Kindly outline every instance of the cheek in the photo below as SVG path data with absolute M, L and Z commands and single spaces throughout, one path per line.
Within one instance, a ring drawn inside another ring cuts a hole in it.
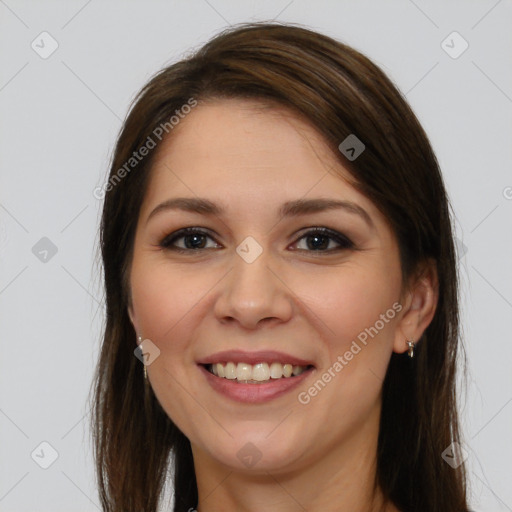
M 190 397 L 196 393 L 190 386 L 192 369 L 190 365 L 192 361 L 193 333 L 198 322 L 197 313 L 202 305 L 202 300 L 207 300 L 207 294 L 215 282 L 212 273 L 193 271 L 191 266 L 188 270 L 179 269 L 168 262 L 156 261 L 156 258 L 146 258 L 145 261 L 134 259 L 131 276 L 132 296 L 134 309 L 141 332 L 147 338 L 157 345 L 161 354 L 147 370 L 153 392 L 167 414 L 183 432 L 189 432 L 194 428 L 189 419 L 203 416 L 204 410 Z M 199 396 L 196 400 L 201 401 Z
M 187 316 L 191 313 L 215 282 L 211 273 L 189 272 L 174 268 L 166 262 L 154 262 L 150 261 L 138 263 L 134 261 L 131 278 L 133 305 L 141 330 L 145 337 L 152 338 L 162 344 L 169 338 L 182 339 L 174 335 L 187 323 Z M 176 350 L 171 344 L 168 349 Z
M 365 332 L 369 339 L 388 337 L 394 324 L 395 311 L 392 307 L 399 296 L 400 279 L 392 272 L 384 271 L 380 266 L 370 267 L 361 267 L 351 266 L 323 278 L 311 279 L 307 285 L 310 290 L 314 290 L 314 295 L 308 294 L 307 305 L 311 310 L 321 321 L 330 346 L 331 357 L 335 358 L 349 348 L 353 340 L 359 339 L 364 341 Z M 374 336 L 368 335 L 369 330 Z
M 301 402 L 310 413 L 320 419 L 319 438 L 331 439 L 333 428 L 342 439 L 353 428 L 359 428 L 377 404 L 391 354 L 397 320 L 398 299 L 400 288 L 400 277 L 390 272 L 383 272 L 380 266 L 360 268 L 345 268 L 336 275 L 332 274 L 330 279 L 316 279 L 312 288 L 316 293 L 308 297 L 308 307 L 319 320 L 317 324 L 324 334 L 323 345 L 319 348 L 325 351 L 325 358 L 310 388 L 299 389 Z

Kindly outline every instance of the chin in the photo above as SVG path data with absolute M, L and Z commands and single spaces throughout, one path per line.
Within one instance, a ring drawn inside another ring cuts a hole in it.
M 279 472 L 293 469 L 298 463 L 303 454 L 303 439 L 296 439 L 285 432 L 279 436 L 275 435 L 270 438 L 266 438 L 253 430 L 242 435 L 235 435 L 224 443 L 212 443 L 208 450 L 210 456 L 229 468 L 238 472 L 244 472 L 252 474 Z M 298 447 L 302 448 L 299 453 Z

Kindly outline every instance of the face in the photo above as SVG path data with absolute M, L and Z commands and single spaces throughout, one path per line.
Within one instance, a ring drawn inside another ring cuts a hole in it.
M 311 126 L 282 109 L 257 109 L 257 104 L 242 100 L 225 100 L 198 105 L 161 145 L 139 216 L 130 276 L 132 302 L 128 312 L 138 334 L 147 341 L 150 353 L 156 346 L 160 353 L 147 368 L 149 381 L 163 409 L 191 442 L 195 455 L 237 470 L 287 471 L 297 469 L 346 446 L 360 435 L 378 427 L 381 387 L 392 352 L 407 348 L 401 327 L 401 277 L 398 247 L 386 220 L 373 203 L 348 183 L 349 175 Z M 186 201 L 169 203 L 178 198 L 209 201 L 202 207 Z

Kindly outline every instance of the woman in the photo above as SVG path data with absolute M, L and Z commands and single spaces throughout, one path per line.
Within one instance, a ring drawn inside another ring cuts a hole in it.
M 448 512 L 467 510 L 464 464 L 448 464 L 442 454 L 460 445 L 455 386 L 458 334 L 457 274 L 448 199 L 437 162 L 424 131 L 402 96 L 379 68 L 355 50 L 332 39 L 299 26 L 259 23 L 244 25 L 218 35 L 195 54 L 159 72 L 140 92 L 119 136 L 105 192 L 101 234 L 106 293 L 107 321 L 95 382 L 93 430 L 101 501 L 104 511 L 155 511 L 160 504 L 168 469 L 173 473 L 174 511 L 317 510 Z

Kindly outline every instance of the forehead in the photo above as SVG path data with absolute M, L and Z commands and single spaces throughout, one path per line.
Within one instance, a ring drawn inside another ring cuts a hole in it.
M 198 106 L 182 119 L 172 132 L 161 144 L 158 157 L 177 162 L 185 159 L 198 161 L 215 160 L 215 165 L 229 168 L 236 164 L 264 169 L 266 165 L 280 166 L 288 170 L 290 159 L 295 163 L 300 160 L 309 165 L 316 159 L 314 167 L 327 161 L 331 166 L 335 163 L 335 159 L 322 137 L 310 123 L 285 107 L 273 103 L 267 104 L 253 100 L 234 99 L 212 100 Z
M 247 100 L 229 99 L 210 102 L 197 106 L 174 128 L 169 137 L 162 141 L 152 168 L 150 182 L 145 200 L 146 207 L 173 196 L 196 196 L 207 197 L 233 211 L 245 210 L 254 213 L 277 211 L 282 202 L 309 197 L 327 197 L 356 201 L 367 209 L 375 211 L 371 202 L 350 185 L 352 177 L 332 152 L 320 133 L 309 123 L 284 107 Z

